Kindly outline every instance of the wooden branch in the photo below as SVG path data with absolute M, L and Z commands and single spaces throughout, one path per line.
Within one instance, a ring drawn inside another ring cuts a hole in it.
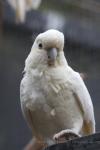
M 100 150 L 100 133 L 95 133 L 97 134 L 91 134 L 93 135 L 86 136 L 79 138 L 77 138 L 73 140 L 67 141 L 63 143 L 59 143 L 48 147 L 43 150 Z M 30 143 L 28 143 L 28 144 L 25 148 L 24 150 L 34 150 L 34 142 L 32 139 Z
M 96 133 L 96 134 L 91 135 L 80 138 L 79 138 L 65 142 L 65 143 L 56 144 L 46 148 L 45 150 L 100 150 L 100 133 Z

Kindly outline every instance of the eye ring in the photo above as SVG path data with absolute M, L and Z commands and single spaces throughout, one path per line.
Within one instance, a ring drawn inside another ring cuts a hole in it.
M 43 47 L 42 43 L 39 43 L 38 45 L 41 50 Z

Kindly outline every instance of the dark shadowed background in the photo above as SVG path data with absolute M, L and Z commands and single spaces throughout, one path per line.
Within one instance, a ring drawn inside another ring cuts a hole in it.
M 32 137 L 31 132 L 23 118 L 20 107 L 20 99 L 19 92 L 20 82 L 23 75 L 22 73 L 24 66 L 24 62 L 30 50 L 34 40 L 37 34 L 51 28 L 58 29 L 64 33 L 65 37 L 65 47 L 64 51 L 69 64 L 74 70 L 85 73 L 87 77 L 85 81 L 93 101 L 95 113 L 96 123 L 96 127 L 97 131 L 100 131 L 100 2 L 97 0 L 79 0 L 81 1 L 75 0 L 43 0 L 38 10 L 34 10 L 27 13 L 26 19 L 24 23 L 20 24 L 16 24 L 15 21 L 14 11 L 12 9 L 6 1 L 3 1 L 2 6 L 0 6 L 0 150 L 22 150 L 23 148 Z

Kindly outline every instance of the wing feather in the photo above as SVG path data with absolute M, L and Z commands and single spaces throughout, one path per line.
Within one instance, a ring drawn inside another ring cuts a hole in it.
M 26 105 L 26 102 L 24 102 L 28 100 L 28 96 L 25 91 L 27 86 L 26 87 L 27 82 L 25 81 L 28 80 L 24 77 L 21 82 L 20 87 L 20 94 L 21 108 L 23 115 L 25 119 L 28 124 L 28 125 L 32 130 L 33 134 L 35 134 L 35 129 L 33 121 L 32 111 L 29 109 L 28 108 Z
M 74 96 L 78 103 L 84 115 L 84 126 L 85 130 L 87 128 L 88 131 L 86 132 L 91 133 L 89 132 L 94 133 L 95 131 L 95 126 L 94 111 L 92 101 L 89 93 L 82 79 L 79 74 L 80 73 L 74 72 L 72 72 L 73 75 L 71 76 L 75 78 L 72 79 L 73 83 L 73 90 Z

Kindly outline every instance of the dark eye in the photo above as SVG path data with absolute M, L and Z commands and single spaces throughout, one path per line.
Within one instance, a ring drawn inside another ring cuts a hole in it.
M 40 44 L 38 45 L 41 50 L 43 46 L 42 43 L 38 43 Z

